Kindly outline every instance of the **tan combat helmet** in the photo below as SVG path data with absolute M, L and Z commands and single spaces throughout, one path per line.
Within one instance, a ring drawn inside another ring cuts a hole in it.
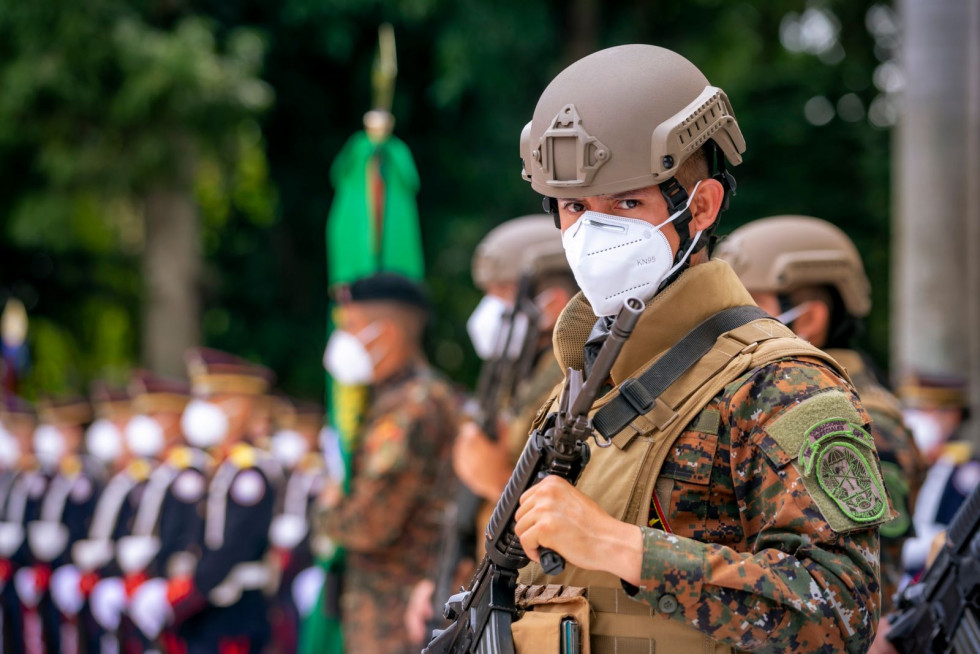
M 746 146 L 725 92 L 709 84 L 705 76 L 687 59 L 667 49 L 649 45 L 635 44 L 613 47 L 589 55 L 566 68 L 548 86 L 539 99 L 532 120 L 521 134 L 521 156 L 524 163 L 523 175 L 538 193 L 551 198 L 585 197 L 633 190 L 672 180 L 682 163 L 709 142 L 714 142 L 731 164 L 739 164 Z
M 831 286 L 837 290 L 848 314 L 857 318 L 864 318 L 869 313 L 871 305 L 870 284 L 863 267 L 860 255 L 850 238 L 840 229 L 824 220 L 805 216 L 775 216 L 754 221 L 737 229 L 721 242 L 715 252 L 715 256 L 728 262 L 750 292 L 789 293 L 801 288 L 816 286 Z
M 529 273 L 535 277 L 556 273 L 572 275 L 564 251 L 560 234 L 555 229 L 552 217 L 547 215 L 529 215 L 510 220 L 497 226 L 486 235 L 476 248 L 472 263 L 472 276 L 475 285 L 483 291 L 492 283 L 517 282 L 522 274 Z

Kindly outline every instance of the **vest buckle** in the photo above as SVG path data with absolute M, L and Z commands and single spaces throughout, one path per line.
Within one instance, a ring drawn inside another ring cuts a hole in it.
M 652 409 L 655 403 L 655 400 L 646 388 L 636 378 L 629 378 L 622 383 L 619 388 L 619 393 L 638 415 L 644 415 Z

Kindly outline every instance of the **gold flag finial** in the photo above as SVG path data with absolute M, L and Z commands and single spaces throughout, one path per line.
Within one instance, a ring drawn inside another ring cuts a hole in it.
M 385 23 L 379 27 L 379 46 L 372 70 L 372 83 L 373 95 L 372 109 L 364 115 L 365 128 L 370 138 L 376 142 L 384 141 L 392 132 L 394 125 L 394 118 L 391 112 L 397 71 L 397 58 L 394 31 L 391 24 Z

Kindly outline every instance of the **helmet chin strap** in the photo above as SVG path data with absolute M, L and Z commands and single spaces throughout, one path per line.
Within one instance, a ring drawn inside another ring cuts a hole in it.
M 721 213 L 728 208 L 730 197 L 735 195 L 736 181 L 726 168 L 724 154 L 714 141 L 709 141 L 706 147 L 711 178 L 719 182 L 723 189 L 723 200 L 713 223 L 700 233 L 700 238 L 691 235 L 689 226 L 693 217 L 687 204 L 689 199 L 688 193 L 674 176 L 658 186 L 668 206 L 668 213 L 672 215 L 680 210 L 684 211 L 674 222 L 680 240 L 678 250 L 674 260 L 675 270 L 659 287 L 658 293 L 671 283 L 690 266 L 690 256 L 707 247 L 709 255 L 715 241 L 713 233 L 718 224 Z

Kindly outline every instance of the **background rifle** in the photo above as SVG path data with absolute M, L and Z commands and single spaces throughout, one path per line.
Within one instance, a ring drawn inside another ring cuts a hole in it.
M 507 402 L 514 396 L 518 382 L 526 378 L 534 364 L 539 344 L 540 332 L 538 328 L 540 313 L 533 301 L 533 274 L 525 273 L 520 277 L 514 303 L 501 322 L 493 355 L 483 364 L 478 378 L 475 400 L 471 412 L 474 421 L 491 441 L 499 441 L 497 421 Z M 463 558 L 475 559 L 477 536 L 476 519 L 484 500 L 459 482 L 456 494 L 456 503 L 446 511 L 433 596 L 434 617 L 428 626 L 432 631 L 446 623 L 442 615 L 444 605 L 451 595 L 458 565 Z
M 980 652 L 980 541 L 980 486 L 978 486 L 955 515 L 947 532 L 946 542 L 919 582 L 906 588 L 899 596 L 899 612 L 890 619 L 891 625 L 887 638 L 900 653 L 942 653 L 954 651 L 963 654 Z
M 445 617 L 453 622 L 447 629 L 435 632 L 423 654 L 514 654 L 511 626 L 516 614 L 515 597 L 518 571 L 530 562 L 515 533 L 515 516 L 522 493 L 548 475 L 559 475 L 574 485 L 588 461 L 590 453 L 587 440 L 593 433 L 589 411 L 600 394 L 613 366 L 644 308 L 642 301 L 630 298 L 624 303 L 596 360 L 588 380 L 583 384 L 583 373 L 569 368 L 557 412 L 550 414 L 541 427 L 533 432 L 493 512 L 486 533 L 487 553 L 477 570 L 469 589 L 453 595 L 446 604 Z M 565 568 L 561 555 L 543 548 L 539 553 L 543 569 L 550 575 L 558 574 Z

